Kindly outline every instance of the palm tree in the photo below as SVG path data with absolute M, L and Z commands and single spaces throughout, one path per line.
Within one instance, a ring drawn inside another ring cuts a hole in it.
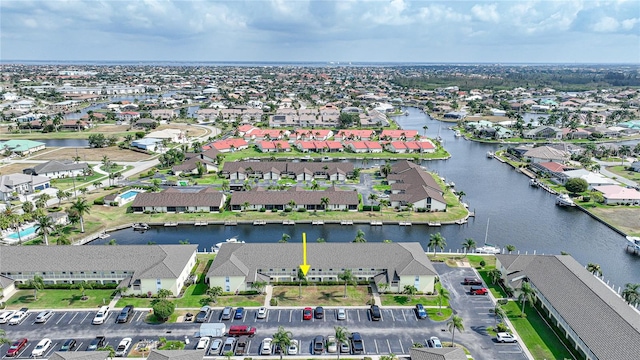
M 625 283 L 625 288 L 622 293 L 622 298 L 630 305 L 635 306 L 640 304 L 640 284 L 636 283 Z
M 292 332 L 285 330 L 283 326 L 279 326 L 277 332 L 273 336 L 272 340 L 273 344 L 278 344 L 280 351 L 279 350 L 280 360 L 282 360 L 283 354 L 283 349 L 286 349 L 291 343 L 291 339 L 293 336 Z
M 378 197 L 378 195 L 374 193 L 370 193 L 372 194 L 369 194 L 368 198 L 372 203 L 376 201 L 377 201 Z
M 441 311 L 442 305 L 444 302 L 444 300 L 449 300 L 449 292 L 444 287 L 440 287 L 440 290 L 438 291 L 437 298 L 436 297 L 438 304 L 439 308 L 439 312 L 441 315 Z
M 257 293 L 263 294 L 264 292 L 265 287 L 267 286 L 267 282 L 263 281 L 256 281 L 251 284 L 251 288 L 259 292 Z
M 452 331 L 452 346 L 454 346 L 454 342 L 455 330 L 462 332 L 464 331 L 464 327 L 463 320 L 460 316 L 456 315 L 453 315 L 453 316 L 447 323 L 448 328 L 451 333 Z
M 464 191 L 457 191 L 456 193 L 458 196 L 460 202 L 462 202 L 463 197 L 467 195 L 466 194 Z
M 366 243 L 365 235 L 363 231 L 359 229 L 357 232 L 356 236 L 353 241 L 355 243 Z
M 56 245 L 70 245 L 71 243 L 71 242 L 68 237 L 64 234 L 60 234 L 56 240 Z
M 22 219 L 20 215 L 14 212 L 12 208 L 9 205 L 5 210 L 3 215 L 7 218 L 9 223 L 16 229 L 16 233 L 18 234 L 19 244 L 22 244 L 21 234 L 20 230 L 20 226 Z
M 434 256 L 435 256 L 438 246 L 442 251 L 446 245 L 446 239 L 438 232 L 439 233 L 431 234 L 430 236 L 430 240 L 428 244 L 429 248 L 433 247 L 434 251 Z
M 350 335 L 346 328 L 341 326 L 338 326 L 334 327 L 335 331 L 335 338 L 338 345 L 338 347 L 343 343 L 347 343 L 349 340 Z M 338 350 L 337 352 L 338 360 L 340 359 L 340 351 Z
M 297 203 L 293 200 L 290 200 L 288 203 L 289 207 L 293 210 L 295 208 L 296 204 Z
M 6 333 L 4 329 L 0 329 L 0 345 L 6 344 L 11 342 L 10 341 L 7 337 L 6 339 Z
M 89 204 L 85 198 L 78 198 L 72 203 L 71 208 L 72 209 L 76 211 L 80 219 L 81 228 L 81 232 L 83 233 L 85 232 L 84 225 L 84 215 L 89 214 L 90 212 L 91 205 Z
M 519 290 L 520 290 L 519 300 L 521 301 L 522 305 L 522 316 L 524 316 L 524 308 L 526 301 L 533 303 L 535 299 L 534 297 L 535 293 L 535 291 L 531 286 L 529 282 L 525 281 L 523 281 Z
M 510 254 L 517 249 L 516 248 L 514 245 L 508 244 L 507 243 L 506 247 L 505 247 L 509 254 Z
M 501 306 L 500 304 L 496 304 L 493 310 L 495 316 L 494 323 L 494 331 L 498 323 L 497 322 L 498 318 L 502 319 L 505 315 L 505 311 L 504 310 Z
M 410 301 L 411 301 L 413 295 L 415 295 L 418 293 L 418 289 L 413 285 L 405 285 L 403 291 L 403 293 L 408 295 L 409 302 Z
M 588 263 L 587 268 L 588 271 L 594 275 L 600 277 L 598 276 L 602 276 L 602 272 L 601 268 L 599 264 L 592 263 Z
M 81 282 L 73 284 L 73 287 L 79 289 L 81 293 L 81 300 L 87 300 L 87 296 L 85 295 L 85 291 L 88 289 L 92 289 L 93 287 L 94 286 L 90 283 L 85 281 L 81 281 Z
M 301 285 L 303 281 L 306 282 L 306 276 L 300 267 L 297 271 L 297 276 L 299 283 L 299 296 L 300 300 L 302 298 L 301 289 Z
M 493 269 L 488 272 L 488 275 L 491 280 L 492 284 L 494 284 L 494 285 L 501 279 L 502 275 L 501 271 L 498 269 Z
M 327 211 L 329 204 L 330 201 L 328 197 L 322 197 L 320 201 L 320 202 L 323 207 L 325 212 Z
M 250 206 L 250 203 L 247 201 L 245 201 L 242 205 L 243 211 L 246 212 L 248 207 Z
M 69 197 L 70 194 L 67 192 L 63 190 L 58 190 L 56 193 L 56 197 L 58 198 L 59 202 L 59 206 L 61 206 L 61 201 L 66 198 Z
M 466 238 L 464 242 L 463 241 L 462 246 L 465 252 L 465 257 L 467 254 L 467 252 L 472 250 L 476 248 L 476 244 L 473 238 Z
M 49 245 L 48 240 L 48 235 L 52 233 L 55 229 L 54 223 L 51 217 L 45 216 L 41 216 L 37 218 L 35 230 L 37 234 L 42 236 L 45 243 L 45 245 Z
M 279 243 L 287 243 L 291 237 L 289 234 L 283 233 L 281 239 L 280 238 Z
M 34 275 L 33 278 L 27 281 L 27 285 L 33 287 L 34 291 L 34 301 L 37 301 L 37 292 L 40 290 L 44 289 L 44 282 L 42 277 L 38 275 Z
M 339 279 L 344 281 L 344 298 L 347 298 L 347 285 L 354 282 L 355 278 L 352 273 L 351 269 L 346 269 L 342 272 L 338 276 Z
M 423 135 L 426 136 L 426 132 L 428 128 L 427 124 L 426 126 L 425 124 L 422 128 L 423 128 Z
M 209 298 L 210 302 L 215 303 L 217 303 L 217 298 L 222 295 L 223 291 L 222 287 L 218 286 L 214 286 L 206 290 L 206 294 Z

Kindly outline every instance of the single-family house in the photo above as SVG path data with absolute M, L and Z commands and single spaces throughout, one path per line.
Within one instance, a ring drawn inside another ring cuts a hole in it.
M 585 169 L 577 169 L 575 170 L 565 171 L 557 177 L 559 184 L 566 184 L 567 181 L 572 178 L 580 178 L 585 180 L 589 185 L 590 190 L 597 186 L 612 185 L 618 185 L 618 182 L 599 173 L 592 172 Z
M 244 139 L 234 138 L 228 138 L 230 139 L 219 140 L 203 146 L 203 150 L 215 149 L 219 152 L 223 153 L 228 152 L 235 152 L 235 151 L 247 149 L 249 145 Z
M 168 120 L 172 120 L 176 118 L 177 118 L 177 114 L 174 110 L 170 109 L 153 109 L 155 110 L 151 110 L 151 116 L 153 119 Z
M 30 175 L 37 175 L 53 178 L 76 177 L 85 174 L 89 169 L 89 164 L 82 162 L 76 162 L 69 160 L 52 160 L 45 163 L 41 163 L 31 167 L 23 169 L 23 174 Z
M 23 195 L 26 194 L 31 194 L 35 192 L 50 188 L 50 179 L 45 176 L 28 175 L 15 173 L 15 174 L 0 175 L 0 201 L 7 201 L 11 199 L 14 193 Z
M 542 162 L 548 162 L 553 161 L 561 163 L 568 161 L 570 157 L 568 153 L 564 151 L 548 146 L 541 146 L 527 149 L 522 156 L 525 160 L 529 160 L 533 163 Z
M 608 205 L 640 205 L 640 192 L 634 188 L 629 188 L 618 185 L 602 185 L 598 186 L 593 186 L 593 189 L 602 193 L 604 199 L 604 203 Z
M 8 151 L 14 154 L 22 156 L 34 153 L 41 150 L 45 149 L 45 143 L 29 140 L 22 140 L 15 139 L 1 142 L 0 143 L 0 151 Z
M 116 118 L 121 121 L 126 122 L 132 123 L 136 120 L 140 118 L 140 113 L 132 111 L 124 111 L 116 114 Z
M 563 133 L 561 129 L 555 127 L 547 126 L 540 126 L 533 129 L 527 130 L 523 132 L 523 138 L 528 139 L 555 139 L 559 140 L 562 139 Z
M 200 169 L 202 169 L 203 173 L 206 174 L 212 171 L 217 171 L 218 168 L 214 161 L 208 159 L 202 154 L 195 154 L 189 153 L 184 156 L 188 156 L 182 164 L 173 166 L 170 171 L 175 175 L 186 174 L 191 174 L 195 175 L 199 173 Z

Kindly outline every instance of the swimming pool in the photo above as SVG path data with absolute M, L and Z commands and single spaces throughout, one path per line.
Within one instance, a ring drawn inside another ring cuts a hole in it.
M 120 195 L 119 197 L 124 200 L 127 200 L 131 198 L 136 196 L 141 191 L 132 190 L 130 190 Z
M 24 238 L 35 233 L 36 229 L 35 225 L 31 227 L 27 228 L 20 231 L 20 237 Z M 12 239 L 19 239 L 19 237 L 18 233 L 13 233 L 5 237 Z

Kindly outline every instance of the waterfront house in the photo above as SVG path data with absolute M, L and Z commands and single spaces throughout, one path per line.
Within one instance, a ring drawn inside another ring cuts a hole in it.
M 291 151 L 290 144 L 286 141 L 282 140 L 278 140 L 274 141 L 272 140 L 270 141 L 259 141 L 256 145 L 257 149 L 264 153 L 269 152 L 287 152 Z
M 131 142 L 131 146 L 140 149 L 148 151 L 154 151 L 162 144 L 162 140 L 161 139 L 149 138 L 143 138 L 141 139 L 134 140 Z
M 357 211 L 359 203 L 358 192 L 349 190 L 341 191 L 334 187 L 330 187 L 323 191 L 319 191 L 305 190 L 299 187 L 292 187 L 286 191 L 272 191 L 261 188 L 256 188 L 249 191 L 237 191 L 232 194 L 229 204 L 231 210 L 237 212 L 249 210 L 277 210 L 281 211 L 290 208 L 293 212 L 303 208 L 307 211 L 323 210 L 341 211 L 345 210 L 352 211 Z M 326 205 L 322 202 L 324 197 L 329 201 Z
M 411 140 L 415 138 L 418 134 L 418 130 L 404 130 L 400 129 L 398 130 L 383 130 L 379 137 L 381 140 L 390 141 L 402 141 Z
M 8 277 L 17 283 L 26 283 L 36 275 L 41 276 L 45 284 L 72 284 L 84 281 L 103 284 L 113 283 L 129 289 L 128 294 L 154 294 L 161 289 L 167 289 L 176 295 L 180 293 L 196 262 L 197 245 L 120 245 L 116 246 L 96 245 L 94 246 L 62 246 L 54 247 L 32 246 L 16 246 L 4 247 L 0 255 L 0 275 Z
M 568 153 L 564 151 L 556 149 L 552 147 L 548 146 L 539 146 L 541 147 L 528 148 L 524 148 L 527 150 L 522 155 L 523 158 L 533 163 L 544 162 L 549 162 L 553 161 L 561 163 L 564 163 L 568 161 L 570 157 Z
M 306 276 L 307 281 L 318 283 L 329 281 L 339 281 L 339 275 L 347 269 L 351 270 L 353 276 L 359 281 L 372 281 L 378 284 L 388 284 L 390 292 L 401 292 L 406 285 L 416 286 L 419 293 L 429 294 L 434 292 L 435 280 L 437 274 L 421 245 L 417 242 L 406 243 L 307 243 L 307 261 L 312 266 Z M 297 277 L 302 249 L 302 243 L 223 243 L 206 276 L 206 280 L 210 287 L 220 286 L 225 293 L 252 290 L 251 285 L 259 280 L 274 284 L 284 281 L 288 282 L 297 281 Z
M 82 163 L 69 160 L 52 160 L 47 162 L 35 165 L 35 166 L 23 169 L 23 174 L 30 175 L 37 175 L 53 178 L 76 177 L 85 174 L 89 169 L 89 164 L 82 162 Z
M 496 268 L 500 270 L 505 285 L 518 290 L 524 282 L 528 282 L 534 290 L 535 304 L 543 316 L 549 319 L 552 324 L 560 330 L 561 335 L 569 345 L 579 354 L 579 358 L 588 360 L 605 359 L 637 359 L 640 340 L 640 314 L 632 308 L 615 292 L 569 255 L 506 255 L 496 255 Z M 606 334 L 606 341 L 603 341 L 603 334 Z
M 640 192 L 633 188 L 627 188 L 622 186 L 616 185 L 601 185 L 599 186 L 594 186 L 593 189 L 602 193 L 604 199 L 604 203 L 608 205 L 640 205 Z
M 226 195 L 221 192 L 209 187 L 196 192 L 174 188 L 170 188 L 158 193 L 154 193 L 148 192 L 137 194 L 131 206 L 132 212 L 137 213 L 147 212 L 154 213 L 185 213 L 208 212 L 218 212 L 223 209 L 226 199 Z
M 559 183 L 563 185 L 571 178 L 581 178 L 585 180 L 588 184 L 588 189 L 591 190 L 596 186 L 613 185 L 618 185 L 618 182 L 603 175 L 599 173 L 592 172 L 585 169 L 579 169 L 575 170 L 563 171 L 557 178 Z
M 523 131 L 523 138 L 528 139 L 555 139 L 559 140 L 562 139 L 563 133 L 561 129 L 549 126 L 540 126 L 534 129 Z
M 133 123 L 135 120 L 140 119 L 140 113 L 132 111 L 124 111 L 116 114 L 116 118 L 121 121 L 126 122 Z
M 0 201 L 7 201 L 13 199 L 14 194 L 25 195 L 34 193 L 34 192 L 50 188 L 50 179 L 45 176 L 40 176 L 21 174 L 13 173 L 15 174 L 0 175 Z
M 34 153 L 41 150 L 45 149 L 45 143 L 29 140 L 18 140 L 15 139 L 1 142 L 0 143 L 0 150 L 4 151 L 8 151 L 14 154 L 18 155 L 23 156 Z
M 444 193 L 432 175 L 423 170 L 415 163 L 404 160 L 396 162 L 392 167 L 391 172 L 387 176 L 387 180 L 391 187 L 391 194 L 389 199 L 392 207 L 399 208 L 403 208 L 412 203 L 413 209 L 423 209 L 427 211 L 446 211 L 447 206 L 444 197 Z
M 371 140 L 376 133 L 372 130 L 357 130 L 339 130 L 335 136 L 334 135 L 334 140 L 337 141 L 353 140 L 366 141 Z

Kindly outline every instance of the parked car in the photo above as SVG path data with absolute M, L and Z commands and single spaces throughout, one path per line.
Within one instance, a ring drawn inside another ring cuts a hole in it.
M 201 337 L 196 345 L 195 349 L 198 350 L 204 350 L 209 348 L 210 338 L 208 337 Z
M 427 314 L 425 309 L 423 305 L 421 304 L 416 304 L 415 309 L 416 314 L 419 319 L 423 319 L 427 317 Z
M 206 305 L 202 307 L 198 313 L 195 318 L 195 322 L 202 323 L 207 322 L 208 319 L 211 312 L 211 308 L 210 307 Z
M 245 325 L 234 325 L 229 328 L 228 333 L 229 336 L 254 336 L 256 332 L 256 328 Z
M 319 335 L 314 338 L 313 345 L 313 354 L 316 355 L 323 354 L 325 345 L 324 338 L 323 336 Z
M 131 316 L 133 315 L 134 309 L 133 305 L 126 305 L 121 311 L 117 317 L 116 320 L 117 323 L 124 323 L 128 322 Z
M 243 319 L 244 315 L 244 308 L 242 307 L 238 307 L 235 311 L 234 319 Z
M 89 344 L 86 350 L 89 351 L 95 351 L 100 348 L 104 347 L 106 341 L 105 336 L 98 336 L 92 340 Z
M 512 334 L 504 332 L 500 332 L 496 334 L 496 339 L 498 342 L 503 343 L 509 342 L 510 343 L 517 342 L 517 338 Z
M 346 320 L 346 309 L 344 308 L 341 308 L 337 309 L 337 320 Z
M 40 341 L 32 351 L 31 356 L 32 357 L 41 357 L 45 355 L 47 351 L 51 346 L 52 345 L 52 341 L 50 339 L 46 338 Z
M 0 314 L 0 324 L 4 324 L 8 322 L 14 314 L 14 311 L 7 311 Z
M 44 323 L 52 317 L 53 313 L 51 310 L 45 310 L 41 312 L 36 316 L 35 323 Z
M 28 308 L 21 308 L 21 309 L 14 313 L 8 322 L 9 325 L 17 325 L 21 323 L 28 315 Z
M 229 352 L 233 352 L 235 347 L 236 341 L 237 341 L 236 338 L 232 337 L 230 337 L 225 340 L 222 350 L 222 355 L 223 355 Z
M 340 353 L 347 354 L 351 353 L 350 352 L 350 347 L 348 342 L 347 341 L 343 341 L 340 345 Z
M 266 318 L 267 313 L 267 309 L 264 307 L 260 307 L 258 310 L 257 314 L 257 318 L 259 319 L 263 319 Z
M 485 288 L 481 286 L 472 286 L 470 289 L 470 294 L 473 295 L 486 295 L 488 292 L 487 288 Z
M 242 356 L 246 354 L 248 350 L 249 340 L 250 339 L 246 336 L 242 336 L 237 340 L 234 355 L 237 356 Z
M 98 311 L 94 317 L 92 324 L 97 325 L 103 324 L 105 320 L 108 316 L 109 308 L 108 306 L 102 306 Z
M 311 320 L 313 316 L 313 310 L 311 307 L 307 307 L 303 309 L 303 320 Z
M 125 338 L 120 341 L 120 342 L 115 351 L 116 358 L 117 357 L 126 357 L 128 352 L 129 347 L 130 347 L 132 342 L 132 338 Z
M 266 337 L 268 338 L 263 339 L 260 350 L 260 355 L 271 355 L 272 338 Z
M 363 340 L 361 336 L 358 332 L 353 332 L 351 335 L 351 346 L 353 354 L 362 354 L 364 351 L 364 347 Z
M 317 319 L 323 319 L 324 317 L 324 311 L 323 307 L 319 306 L 315 308 L 314 313 L 314 317 Z
M 287 349 L 287 354 L 290 355 L 297 355 L 298 353 L 298 340 L 292 339 Z
M 13 342 L 7 351 L 6 356 L 9 357 L 16 357 L 20 355 L 20 354 L 27 345 L 28 341 L 26 338 L 22 338 L 18 340 L 14 342 Z
M 380 309 L 378 305 L 371 305 L 370 310 L 371 320 L 375 321 L 379 321 L 381 318 L 381 313 Z
M 434 348 L 441 348 L 443 347 L 441 342 L 439 338 L 434 336 L 428 340 L 428 343 L 429 347 Z
M 209 355 L 219 355 L 222 347 L 223 343 L 222 339 L 218 338 L 216 338 L 211 341 L 211 345 L 209 351 Z
M 230 320 L 232 315 L 232 307 L 225 307 L 222 312 L 221 319 L 222 320 Z
M 335 353 L 338 351 L 337 342 L 335 336 L 331 335 L 327 336 L 326 344 L 328 354 L 329 353 Z
M 64 342 L 59 350 L 61 352 L 65 352 L 72 351 L 75 349 L 76 345 L 76 340 L 72 339 L 69 339 Z
M 482 285 L 482 281 L 480 279 L 473 277 L 466 277 L 465 279 L 464 277 L 463 284 L 466 285 Z

